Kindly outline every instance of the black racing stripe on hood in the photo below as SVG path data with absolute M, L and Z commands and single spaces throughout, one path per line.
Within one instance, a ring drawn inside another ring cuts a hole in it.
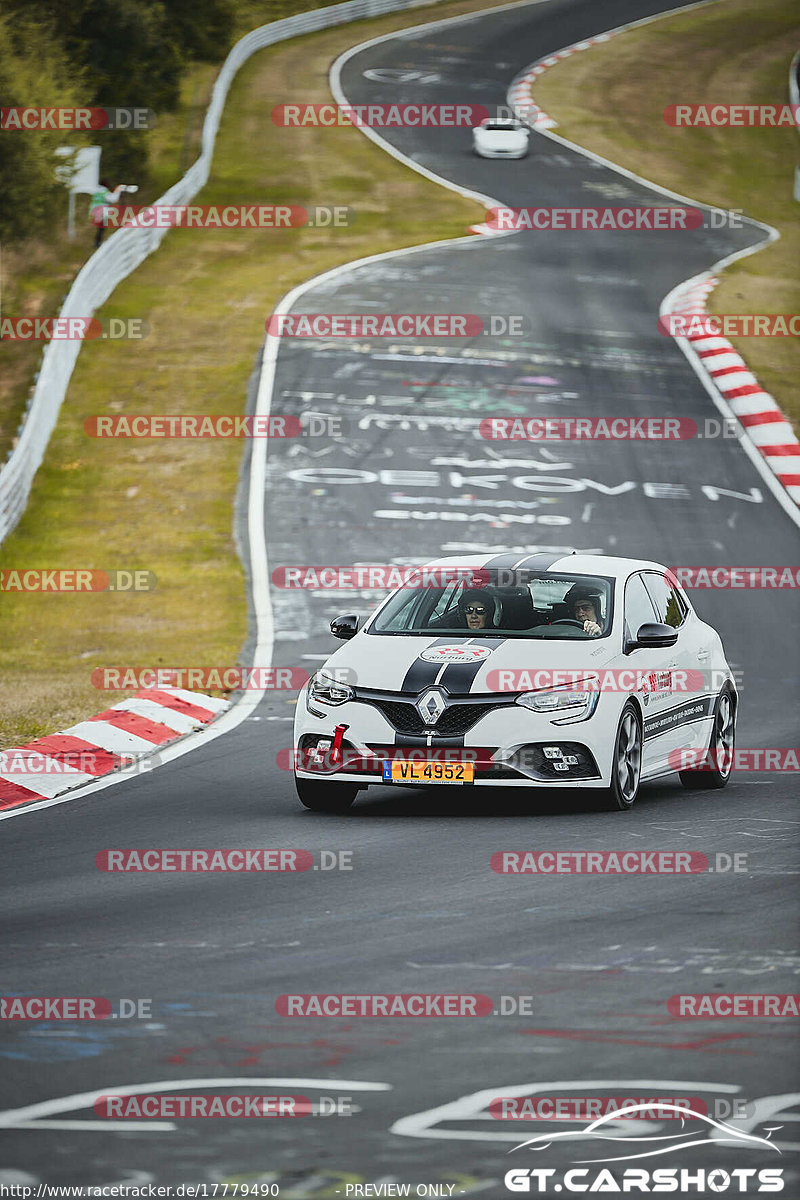
M 562 552 L 554 555 L 552 552 L 538 552 L 527 557 L 520 561 L 518 560 L 516 564 L 520 569 L 533 570 L 548 570 L 557 562 L 566 557 Z
M 546 571 L 557 562 L 566 557 L 562 551 L 555 555 L 552 551 L 539 551 L 526 556 L 518 553 L 505 553 L 497 556 L 484 564 L 482 570 L 515 569 L 530 571 L 535 570 Z
M 440 686 L 445 687 L 452 696 L 469 692 L 476 677 L 482 666 L 487 662 L 489 658 L 485 657 L 474 661 L 448 664 L 440 681 Z M 494 650 L 505 643 L 508 639 L 501 636 L 491 638 L 473 638 L 474 644 L 479 647 L 489 647 Z
M 401 692 L 415 695 L 427 687 L 432 685 L 442 668 L 442 663 L 430 662 L 417 658 L 408 669 L 400 688 Z M 439 646 L 459 645 L 469 640 L 468 636 L 460 636 L 456 634 L 448 637 L 439 637 L 428 646 L 426 650 Z
M 518 562 L 520 557 L 518 553 L 513 553 L 507 552 L 494 557 L 477 570 L 490 570 L 502 568 L 511 568 Z

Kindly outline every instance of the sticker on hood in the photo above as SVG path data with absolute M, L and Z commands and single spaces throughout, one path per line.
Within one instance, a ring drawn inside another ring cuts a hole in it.
M 491 654 L 494 647 L 475 645 L 446 645 L 431 647 L 421 652 L 418 657 L 426 662 L 439 663 L 449 663 L 460 662 L 464 663 L 481 661 Z

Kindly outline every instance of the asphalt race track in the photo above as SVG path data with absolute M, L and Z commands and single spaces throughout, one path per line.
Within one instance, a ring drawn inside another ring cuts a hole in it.
M 538 1130 L 490 1118 L 487 1099 L 529 1085 L 544 1093 L 680 1095 L 753 1101 L 776 1096 L 746 1128 L 763 1136 L 770 1124 L 782 1153 L 715 1142 L 663 1161 L 693 1170 L 783 1167 L 786 1197 L 798 1195 L 796 1020 L 673 1020 L 666 1005 L 673 993 L 793 991 L 800 965 L 792 933 L 798 874 L 796 784 L 789 773 L 741 772 L 724 792 L 686 793 L 676 779 L 645 786 L 631 814 L 599 813 L 583 797 L 372 791 L 345 817 L 318 816 L 300 808 L 286 764 L 293 699 L 275 691 L 233 732 L 146 775 L 71 802 L 2 822 L 7 864 L 1 878 L 3 994 L 151 998 L 150 1019 L 3 1024 L 0 1183 L 280 1182 L 282 1196 L 343 1198 L 350 1183 L 454 1184 L 455 1192 L 504 1196 L 503 1175 L 511 1166 L 565 1166 L 592 1157 L 585 1143 L 555 1144 L 545 1155 L 506 1151 Z M 486 441 L 477 426 L 486 416 L 669 416 L 704 423 L 720 415 L 678 348 L 656 330 L 659 303 L 676 284 L 764 235 L 749 223 L 744 228 L 647 233 L 551 232 L 473 238 L 353 268 L 308 288 L 293 312 L 523 314 L 525 335 L 402 341 L 285 340 L 278 357 L 273 411 L 315 411 L 341 421 L 344 434 L 270 445 L 265 505 L 270 569 L 286 564 L 404 563 L 448 553 L 570 547 L 681 564 L 781 565 L 797 562 L 798 531 L 735 439 L 548 443 Z M 349 101 L 504 104 L 510 80 L 534 59 L 577 40 L 677 4 L 550 0 L 389 39 L 356 53 L 344 66 L 341 84 Z M 397 149 L 445 178 L 511 206 L 667 204 L 658 194 L 534 132 L 527 160 L 489 163 L 471 155 L 469 130 L 384 130 Z M 796 743 L 799 660 L 795 597 L 789 590 L 694 593 L 699 613 L 718 627 L 740 684 L 739 746 L 788 747 Z M 44 1102 L 117 1088 L 208 1091 L 243 1080 L 310 1096 L 351 1097 L 356 1113 L 294 1122 L 182 1121 L 165 1130 L 123 1121 L 108 1129 L 80 1101 Z M 296 874 L 107 874 L 95 868 L 95 853 L 113 847 L 264 847 L 352 852 L 351 869 Z M 684 850 L 747 855 L 747 871 L 687 876 L 499 876 L 488 867 L 493 851 L 529 849 Z M 421 991 L 533 997 L 527 1015 L 430 1020 L 289 1019 L 275 1013 L 281 993 L 403 993 Z M 339 612 L 368 611 L 377 594 L 274 590 L 275 664 L 315 668 L 336 646 L 326 625 Z M 441 1108 L 480 1091 L 476 1102 Z

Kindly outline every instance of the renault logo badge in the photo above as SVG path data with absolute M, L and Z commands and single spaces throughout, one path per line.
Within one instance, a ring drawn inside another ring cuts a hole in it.
M 436 724 L 446 708 L 446 704 L 442 693 L 437 689 L 429 689 L 416 701 L 416 707 L 426 725 L 432 726 Z

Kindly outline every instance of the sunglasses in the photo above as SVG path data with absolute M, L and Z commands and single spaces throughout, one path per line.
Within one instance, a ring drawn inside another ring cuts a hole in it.
M 467 614 L 486 615 L 487 609 L 483 607 L 471 606 L 467 606 L 464 611 Z

